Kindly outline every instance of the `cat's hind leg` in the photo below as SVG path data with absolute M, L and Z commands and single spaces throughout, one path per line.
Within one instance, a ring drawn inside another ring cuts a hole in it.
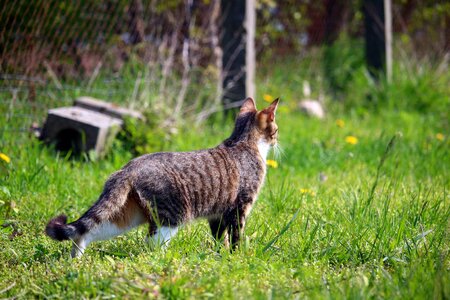
M 151 224 L 150 227 L 149 231 L 149 235 L 147 237 L 147 242 L 152 249 L 156 247 L 166 247 L 168 244 L 171 238 L 172 238 L 176 235 L 178 231 L 178 227 L 176 226 L 156 226 L 156 224 Z
M 101 221 L 90 229 L 90 230 L 83 234 L 73 240 L 73 245 L 71 253 L 72 257 L 80 257 L 88 245 L 92 242 L 109 239 L 115 237 L 128 231 L 148 221 L 143 209 L 142 209 L 134 199 L 130 197 L 120 211 L 108 219 Z

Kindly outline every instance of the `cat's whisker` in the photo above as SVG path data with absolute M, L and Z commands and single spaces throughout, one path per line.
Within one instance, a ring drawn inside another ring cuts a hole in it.
M 281 158 L 285 157 L 285 153 L 282 147 L 278 142 L 277 144 L 275 144 L 273 148 L 274 152 L 274 156 L 276 160 L 283 159 Z

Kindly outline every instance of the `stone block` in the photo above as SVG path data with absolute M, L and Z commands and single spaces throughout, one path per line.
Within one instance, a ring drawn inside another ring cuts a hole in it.
M 42 130 L 41 139 L 55 144 L 56 150 L 67 151 L 71 149 L 76 153 L 93 150 L 99 155 L 103 155 L 124 122 L 116 117 L 81 107 L 76 106 L 74 107 L 65 107 L 49 109 L 47 119 Z
M 75 100 L 74 106 L 78 107 L 82 107 L 90 110 L 95 111 L 118 118 L 123 119 L 124 117 L 128 117 L 137 118 L 143 120 L 144 118 L 140 112 L 118 106 L 112 103 L 105 102 L 91 97 L 80 97 Z

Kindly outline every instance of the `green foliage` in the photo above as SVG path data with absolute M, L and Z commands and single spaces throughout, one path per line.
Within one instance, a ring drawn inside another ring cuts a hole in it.
M 145 120 L 141 120 L 134 118 L 129 118 L 125 120 L 124 130 L 120 131 L 118 137 L 118 145 L 131 152 L 135 155 L 140 155 L 152 152 L 158 152 L 168 148 L 171 141 L 171 138 L 175 131 L 175 127 L 171 128 L 167 123 L 168 126 L 163 126 L 164 122 L 158 114 L 152 111 L 148 111 L 144 114 Z
M 282 97 L 277 117 L 282 155 L 269 157 L 278 161 L 278 168 L 269 168 L 265 185 L 249 218 L 241 247 L 233 254 L 214 242 L 205 220 L 184 226 L 167 248 L 151 250 L 143 241 L 148 230 L 145 226 L 111 241 L 94 243 L 80 260 L 69 260 L 70 244 L 51 241 L 42 233 L 46 222 L 56 214 L 65 213 L 73 221 L 96 200 L 107 177 L 134 157 L 129 151 L 162 150 L 183 151 L 215 146 L 231 133 L 231 121 L 224 124 L 221 120 L 204 124 L 196 129 L 181 127 L 179 134 L 167 134 L 165 114 L 146 114 L 146 122 L 127 121 L 127 135 L 105 159 L 97 161 L 68 160 L 57 155 L 30 136 L 12 131 L 24 121 L 14 116 L 30 113 L 31 108 L 22 96 L 9 106 L 0 105 L 0 123 L 5 125 L 0 142 L 0 151 L 12 159 L 0 174 L 0 266 L 0 289 L 2 298 L 219 298 L 229 299 L 292 298 L 345 299 L 354 298 L 425 299 L 450 297 L 449 257 L 450 253 L 449 230 L 450 208 L 448 196 L 450 155 L 448 117 L 438 100 L 448 91 L 448 76 L 436 69 L 423 67 L 421 72 L 398 72 L 407 65 L 398 61 L 392 86 L 372 84 L 362 70 L 355 71 L 346 85 L 344 103 L 330 102 L 326 120 L 308 119 L 296 110 L 296 104 L 302 94 L 302 83 L 305 79 L 311 82 L 313 93 L 322 86 L 320 68 L 307 68 L 303 59 L 262 65 L 258 82 L 258 107 L 263 107 L 263 93 Z M 348 135 L 357 138 L 356 145 L 345 142 Z M 62 100 L 69 104 L 72 95 L 67 94 Z M 370 105 L 367 96 L 380 101 Z M 130 74 L 124 81 L 135 82 Z
M 342 37 L 330 46 L 324 46 L 323 53 L 323 66 L 325 79 L 327 80 L 330 91 L 341 97 L 344 94 L 349 90 L 353 88 L 352 85 L 355 79 L 357 72 L 365 67 L 364 52 L 364 45 L 362 40 L 357 40 L 346 37 Z
M 353 70 L 352 74 L 345 86 L 341 91 L 340 95 L 345 103 L 348 110 L 354 108 L 360 111 L 364 110 L 373 111 L 388 109 L 399 111 L 408 111 L 431 112 L 444 114 L 448 115 L 448 109 L 450 106 L 450 88 L 448 84 L 450 81 L 450 75 L 446 68 L 439 70 L 439 66 L 442 66 L 443 62 L 432 62 L 423 58 L 420 62 L 394 62 L 392 83 L 388 83 L 383 76 L 379 82 L 374 81 L 368 73 L 366 68 L 362 66 Z

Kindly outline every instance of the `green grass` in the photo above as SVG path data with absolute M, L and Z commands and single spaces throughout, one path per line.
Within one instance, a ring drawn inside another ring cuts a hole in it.
M 69 160 L 55 154 L 26 133 L 12 131 L 24 126 L 20 115 L 44 116 L 44 109 L 33 110 L 24 99 L 10 105 L 0 104 L 2 131 L 0 150 L 11 158 L 11 163 L 0 165 L 0 250 L 0 297 L 37 298 L 234 298 L 344 298 L 449 299 L 450 293 L 449 231 L 450 226 L 449 169 L 450 164 L 448 111 L 419 110 L 415 104 L 411 110 L 403 99 L 401 105 L 383 97 L 385 102 L 395 104 L 373 110 L 359 103 L 357 97 L 374 88 L 357 82 L 359 91 L 349 91 L 353 108 L 337 103 L 330 104 L 328 118 L 322 121 L 304 117 L 295 108 L 295 100 L 300 99 L 302 76 L 285 70 L 288 66 L 281 64 L 259 79 L 258 106 L 263 107 L 262 94 L 267 93 L 282 97 L 282 103 L 277 116 L 283 153 L 277 159 L 279 167 L 269 169 L 264 187 L 250 216 L 239 251 L 230 253 L 214 243 L 205 221 L 199 221 L 184 227 L 166 249 L 151 250 L 143 243 L 147 228 L 143 227 L 115 240 L 92 244 L 81 259 L 70 260 L 70 243 L 56 243 L 42 234 L 46 223 L 55 214 L 66 213 L 71 220 L 80 216 L 97 198 L 107 177 L 131 159 L 131 155 L 119 146 L 104 159 L 99 161 Z M 232 124 L 217 120 L 192 129 L 183 129 L 172 140 L 165 150 L 182 151 L 216 146 L 231 133 Z M 414 103 L 414 84 L 408 81 L 407 88 L 390 88 L 394 97 L 402 96 Z M 448 108 L 447 80 L 429 93 Z M 358 142 L 355 146 L 345 142 L 345 136 L 357 136 Z M 342 119 L 345 124 L 343 128 L 336 126 L 336 119 Z M 61 97 L 64 104 L 70 101 L 71 94 Z M 8 95 L 2 94 L 2 103 L 9 103 Z M 444 135 L 443 141 L 435 137 L 439 132 Z M 427 95 L 415 95 L 426 100 Z M 328 180 L 319 180 L 320 174 Z

